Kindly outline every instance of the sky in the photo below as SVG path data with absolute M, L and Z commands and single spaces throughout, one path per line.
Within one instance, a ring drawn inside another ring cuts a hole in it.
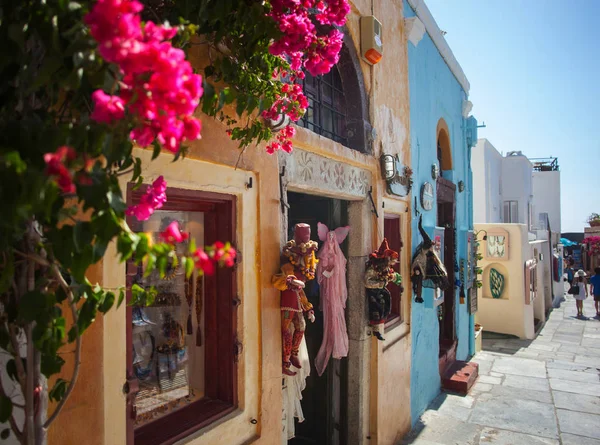
M 471 84 L 469 98 L 473 104 L 472 114 L 487 128 L 479 128 L 478 137 L 488 139 L 500 152 L 521 151 L 530 158 L 557 157 L 561 173 L 561 232 L 583 232 L 589 213 L 600 213 L 600 0 L 572 0 L 568 2 L 553 0 L 425 0 L 441 31 L 446 31 L 445 38 Z

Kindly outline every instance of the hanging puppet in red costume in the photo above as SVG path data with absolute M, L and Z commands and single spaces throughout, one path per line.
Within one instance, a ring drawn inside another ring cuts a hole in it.
M 273 285 L 281 291 L 281 322 L 283 350 L 282 355 L 282 370 L 285 375 L 293 376 L 297 373 L 290 369 L 292 365 L 300 370 L 301 366 L 298 356 L 300 346 L 306 326 L 303 313 L 307 313 L 307 317 L 311 322 L 315 321 L 313 306 L 308 300 L 303 290 L 306 282 L 315 278 L 315 272 L 318 261 L 315 256 L 315 252 L 318 248 L 317 242 L 310 240 L 310 225 L 299 222 L 294 228 L 294 239 L 287 242 L 283 250 L 284 263 L 281 267 L 281 272 L 272 278 Z

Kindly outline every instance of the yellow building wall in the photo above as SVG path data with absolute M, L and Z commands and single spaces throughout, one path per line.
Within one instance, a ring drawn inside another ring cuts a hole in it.
M 249 147 L 241 156 L 237 145 L 225 135 L 226 127 L 214 119 L 202 116 L 202 139 L 191 144 L 187 158 L 172 164 L 172 155 L 164 154 L 150 164 L 150 151 L 136 149 L 136 154 L 144 159 L 144 175 L 147 182 L 162 174 L 170 186 L 233 194 L 238 197 L 238 247 L 244 254 L 239 273 L 241 298 L 239 330 L 244 347 L 238 371 L 239 409 L 186 440 L 190 444 L 230 445 L 246 443 L 273 445 L 281 443 L 282 381 L 279 293 L 271 286 L 270 277 L 280 266 L 280 226 L 279 165 L 277 156 L 267 155 L 263 146 Z M 410 165 L 408 75 L 408 63 L 401 2 L 376 1 L 354 1 L 347 27 L 360 54 L 359 15 L 375 15 L 383 24 L 384 58 L 375 66 L 360 62 L 369 104 L 369 119 L 377 134 L 371 155 L 357 152 L 299 127 L 293 147 L 369 171 L 372 175 L 372 195 L 379 213 L 379 221 L 373 214 L 367 227 L 372 241 L 371 251 L 376 249 L 383 238 L 383 213 L 398 213 L 402 219 L 403 258 L 402 269 L 405 291 L 402 298 L 404 321 L 385 333 L 385 343 L 368 338 L 367 378 L 361 390 L 365 413 L 362 437 L 349 437 L 350 443 L 394 445 L 410 427 L 410 284 L 409 279 L 411 198 L 399 198 L 387 194 L 380 170 L 379 158 L 382 153 L 397 154 L 405 165 Z M 63 413 L 50 430 L 49 441 L 51 445 L 86 444 L 125 445 L 126 429 L 126 408 L 123 390 L 126 369 L 125 310 L 123 306 L 97 319 L 83 339 L 82 367 L 78 383 Z M 125 266 L 117 261 L 115 247 L 111 245 L 104 260 L 88 277 L 110 288 L 125 286 Z M 190 58 L 194 64 L 203 58 L 203 46 L 192 46 Z M 246 189 L 246 182 L 253 178 L 253 189 Z M 124 177 L 121 189 L 127 189 Z M 71 369 L 68 357 L 65 369 Z
M 483 270 L 482 282 L 484 286 L 478 290 L 479 301 L 476 316 L 476 322 L 482 325 L 484 331 L 515 335 L 521 338 L 533 339 L 534 331 L 534 302 L 528 305 L 525 304 L 524 272 L 525 262 L 531 258 L 527 226 L 522 224 L 475 224 L 475 232 L 482 230 L 502 229 L 508 232 L 509 239 L 508 260 L 504 261 L 489 260 L 485 257 L 486 241 L 482 241 L 480 236 L 479 252 L 484 258 L 477 263 Z M 489 275 L 491 266 L 497 268 L 505 277 L 505 289 L 500 299 L 494 299 L 489 290 Z

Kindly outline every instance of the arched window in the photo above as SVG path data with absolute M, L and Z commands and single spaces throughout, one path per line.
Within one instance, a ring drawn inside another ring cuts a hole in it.
M 344 44 L 341 50 L 339 63 L 332 68 L 330 72 L 322 76 L 314 77 L 305 72 L 304 91 L 310 104 L 307 111 L 297 124 L 325 137 L 340 143 L 349 148 L 365 153 L 371 152 L 372 134 L 372 127 L 368 119 L 368 102 L 359 58 L 349 33 L 345 29 Z
M 308 108 L 305 114 L 298 123 L 302 126 L 314 132 L 347 146 L 348 144 L 346 121 L 346 103 L 341 78 L 337 67 L 333 67 L 330 72 L 325 75 L 314 77 L 307 72 L 304 81 L 304 92 L 308 100 L 309 104 Z
M 438 121 L 436 133 L 437 158 L 439 165 L 440 171 L 452 170 L 453 166 L 452 157 L 452 153 L 449 135 L 449 131 L 448 126 L 443 118 Z

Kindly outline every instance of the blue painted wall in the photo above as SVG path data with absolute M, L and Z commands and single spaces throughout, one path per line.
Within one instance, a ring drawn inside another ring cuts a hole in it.
M 412 159 L 414 178 L 413 196 L 417 197 L 417 209 L 422 212 L 424 229 L 433 237 L 437 216 L 437 205 L 430 211 L 422 211 L 419 200 L 421 185 L 426 181 L 433 183 L 431 176 L 431 165 L 437 162 L 437 123 L 442 117 L 448 126 L 452 153 L 452 170 L 443 172 L 443 177 L 457 183 L 462 180 L 465 184 L 465 191 L 456 194 L 457 204 L 456 209 L 457 253 L 458 259 L 467 259 L 467 231 L 472 228 L 472 181 L 470 167 L 470 149 L 467 145 L 467 120 L 462 117 L 462 107 L 467 95 L 442 58 L 427 32 L 416 47 L 408 42 L 410 103 L 410 124 Z M 433 307 L 433 289 L 423 289 L 424 304 L 415 303 L 413 294 L 411 330 L 412 334 L 411 411 L 413 426 L 421 414 L 441 390 L 438 364 L 439 344 L 439 332 L 437 309 Z M 455 326 L 458 339 L 457 359 L 465 361 L 474 351 L 474 318 L 468 314 L 467 304 L 459 304 L 458 290 L 456 290 Z M 415 249 L 422 240 L 417 228 L 418 216 L 413 212 L 412 221 L 412 244 Z M 405 0 L 404 5 L 405 18 L 416 14 Z

